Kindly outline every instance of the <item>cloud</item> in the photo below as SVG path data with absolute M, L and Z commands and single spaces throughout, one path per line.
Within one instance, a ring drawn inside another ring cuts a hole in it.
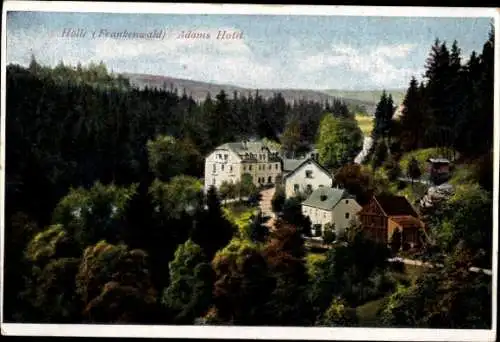
M 380 46 L 365 52 L 344 44 L 334 46 L 329 50 L 307 57 L 302 64 L 297 67 L 303 72 L 320 72 L 326 75 L 332 69 L 337 69 L 348 75 L 352 76 L 357 75 L 372 86 L 378 88 L 391 88 L 406 87 L 412 75 L 418 77 L 423 71 L 419 68 L 413 68 L 399 65 L 392 60 L 407 57 L 416 46 L 412 44 L 390 45 Z
M 338 44 L 324 51 L 319 51 L 303 42 L 291 37 L 288 46 L 275 53 L 259 55 L 260 50 L 245 39 L 225 40 L 216 40 L 219 30 L 238 31 L 232 27 L 216 29 L 201 29 L 197 31 L 211 38 L 192 38 L 176 39 L 182 29 L 170 32 L 164 40 L 90 38 L 91 33 L 85 38 L 61 38 L 61 32 L 42 30 L 20 30 L 8 33 L 8 61 L 28 65 L 32 52 L 41 64 L 56 65 L 61 59 L 67 64 L 75 65 L 79 62 L 86 64 L 91 61 L 104 61 L 109 68 L 116 72 L 128 72 L 147 73 L 255 88 L 300 88 L 319 89 L 343 87 L 354 88 L 385 88 L 406 87 L 412 75 L 418 76 L 421 71 L 397 62 L 408 57 L 416 46 L 411 44 L 385 45 L 375 47 L 365 52 L 346 44 Z

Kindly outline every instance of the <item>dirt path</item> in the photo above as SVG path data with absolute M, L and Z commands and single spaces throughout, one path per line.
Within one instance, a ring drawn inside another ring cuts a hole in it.
M 263 190 L 260 194 L 261 194 L 261 199 L 259 203 L 259 206 L 263 217 L 270 217 L 270 218 L 264 225 L 268 227 L 271 231 L 272 229 L 273 231 L 276 220 L 275 215 L 272 210 L 272 206 L 271 202 L 275 192 L 275 187 L 272 188 Z

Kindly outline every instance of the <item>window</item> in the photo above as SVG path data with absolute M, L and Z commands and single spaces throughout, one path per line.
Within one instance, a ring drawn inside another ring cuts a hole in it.
M 213 164 L 213 173 L 217 172 L 216 171 L 216 164 Z
M 278 170 L 279 166 L 279 164 L 275 164 L 275 169 Z
M 251 172 L 252 168 L 252 165 L 249 165 L 249 169 Z
M 306 186 L 308 192 L 312 192 L 312 185 L 311 184 L 307 184 L 307 188 Z
M 217 157 L 218 159 L 222 159 L 222 155 L 220 154 L 218 154 Z
M 323 187 L 325 186 L 321 184 L 320 186 L 319 184 L 319 187 Z
M 346 213 L 345 216 L 346 219 L 349 219 L 350 214 L 348 213 Z
M 228 155 L 226 153 L 224 156 L 225 161 L 226 160 L 228 159 Z
M 224 171 L 224 164 L 221 164 L 221 171 Z
M 306 178 L 312 178 L 312 170 L 306 170 L 305 174 L 306 172 Z
M 298 184 L 294 184 L 294 190 L 296 193 L 299 192 L 299 185 Z
M 217 179 L 213 178 L 212 183 L 215 187 L 216 184 L 216 180 Z
M 350 202 L 347 200 L 345 200 L 345 203 L 348 204 Z
M 270 164 L 268 168 L 270 171 L 272 169 L 272 165 Z
M 246 171 L 246 166 L 244 165 L 243 167 L 243 171 Z
M 270 175 L 268 178 L 268 183 L 271 183 L 272 181 L 272 179 Z
M 326 218 L 326 213 L 324 213 L 323 217 Z
M 233 171 L 233 167 L 231 164 L 230 167 L 229 171 L 232 172 Z

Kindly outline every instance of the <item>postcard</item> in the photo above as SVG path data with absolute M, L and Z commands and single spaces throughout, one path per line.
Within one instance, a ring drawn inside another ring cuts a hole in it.
M 4 335 L 35 336 L 154 337 L 333 340 L 494 341 L 496 336 L 497 306 L 499 139 L 498 34 L 498 12 L 490 8 L 420 8 L 247 5 L 10 1 L 4 5 L 2 26 L 1 173 L 1 330 Z

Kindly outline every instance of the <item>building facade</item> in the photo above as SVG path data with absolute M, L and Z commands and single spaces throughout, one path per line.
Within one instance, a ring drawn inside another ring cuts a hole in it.
M 314 159 L 310 158 L 304 160 L 296 166 L 284 176 L 283 180 L 285 188 L 286 199 L 301 194 L 310 194 L 315 190 L 321 187 L 331 188 L 333 184 L 333 176 Z
M 218 147 L 205 158 L 205 192 L 212 186 L 219 188 L 222 183 L 227 182 L 238 183 L 244 174 L 248 174 L 256 186 L 269 185 L 280 181 L 282 172 L 281 160 L 277 151 L 273 151 L 267 146 L 261 142 L 245 142 L 227 143 Z
M 353 221 L 357 220 L 357 214 L 362 208 L 357 202 L 354 196 L 350 195 L 346 190 L 342 189 L 327 187 L 321 187 L 314 191 L 302 204 L 302 214 L 308 217 L 312 222 L 313 235 L 323 235 L 326 224 L 334 224 L 336 236 L 342 236 Z
M 390 243 L 396 231 L 400 233 L 401 245 L 410 248 L 418 247 L 420 244 L 421 230 L 425 228 L 417 213 L 405 197 L 401 196 L 387 195 L 383 196 L 374 196 L 371 200 L 358 214 L 360 222 L 364 231 L 368 237 L 378 242 L 388 244 Z

